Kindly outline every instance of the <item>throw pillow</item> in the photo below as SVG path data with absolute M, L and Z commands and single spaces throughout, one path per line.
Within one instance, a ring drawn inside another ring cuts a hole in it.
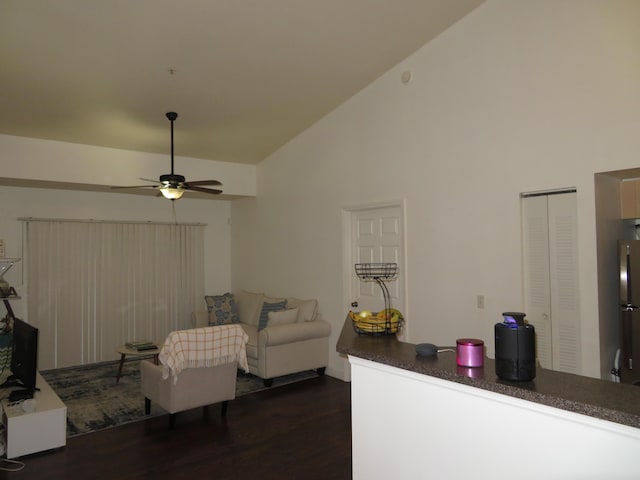
M 239 319 L 233 294 L 229 293 L 225 293 L 224 295 L 212 296 L 205 296 L 205 300 L 209 314 L 209 325 L 221 325 L 235 323 L 239 323 Z
M 240 322 L 249 325 L 257 326 L 264 297 L 263 293 L 255 293 L 242 290 L 235 292 L 235 299 L 238 311 Z
M 318 303 L 316 299 L 304 300 L 299 299 L 295 298 L 289 298 L 287 304 L 287 308 L 299 308 L 299 313 L 297 321 L 300 322 L 315 321 L 317 314 L 317 307 Z
M 298 308 L 292 309 L 287 309 L 275 312 L 268 312 L 268 321 L 267 325 L 271 327 L 272 326 L 290 324 L 296 323 L 298 314 Z
M 264 302 L 271 303 L 278 303 L 286 300 L 286 298 L 282 297 L 270 297 L 266 295 L 265 295 L 263 299 Z
M 286 299 L 285 301 L 274 303 L 263 302 L 262 310 L 261 311 L 257 330 L 259 331 L 263 329 L 267 326 L 268 320 L 268 313 L 283 310 L 286 308 Z

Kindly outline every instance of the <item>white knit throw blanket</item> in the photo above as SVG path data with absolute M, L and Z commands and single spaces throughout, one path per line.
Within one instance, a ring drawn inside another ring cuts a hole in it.
M 159 354 L 159 359 L 163 366 L 163 378 L 173 377 L 174 384 L 177 383 L 179 373 L 186 368 L 212 367 L 237 361 L 239 366 L 247 372 L 249 371 L 246 354 L 246 344 L 249 338 L 240 325 L 223 325 L 197 328 L 172 332 L 167 336 Z

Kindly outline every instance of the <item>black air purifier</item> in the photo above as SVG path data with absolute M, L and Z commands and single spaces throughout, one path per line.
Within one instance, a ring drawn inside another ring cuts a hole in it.
M 525 322 L 524 318 L 526 314 L 521 312 L 503 312 L 504 322 L 495 324 L 495 366 L 496 374 L 500 379 L 512 381 L 529 381 L 535 378 L 536 372 L 535 341 L 535 327 Z

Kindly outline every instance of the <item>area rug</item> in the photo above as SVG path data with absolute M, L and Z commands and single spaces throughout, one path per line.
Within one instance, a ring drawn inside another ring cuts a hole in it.
M 152 404 L 151 415 L 144 415 L 144 400 L 140 388 L 140 378 L 139 359 L 132 359 L 125 362 L 120 381 L 116 384 L 118 362 L 108 362 L 83 366 L 44 371 L 40 372 L 42 376 L 67 406 L 67 436 L 71 437 L 146 419 L 167 413 L 159 407 Z M 253 375 L 239 372 L 237 378 L 236 397 L 266 389 L 263 380 Z M 309 371 L 275 378 L 272 388 L 318 376 L 315 372 Z

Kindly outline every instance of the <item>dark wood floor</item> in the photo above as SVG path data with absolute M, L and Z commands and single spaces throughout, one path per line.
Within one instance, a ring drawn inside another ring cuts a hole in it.
M 210 406 L 204 418 L 202 409 L 179 413 L 173 430 L 168 430 L 168 415 L 68 439 L 66 448 L 18 459 L 26 464 L 24 470 L 17 472 L 0 472 L 0 478 L 23 479 L 191 479 L 305 479 L 351 479 L 351 439 L 350 384 L 325 376 L 240 397 L 230 402 L 226 419 L 220 419 L 220 405 Z

